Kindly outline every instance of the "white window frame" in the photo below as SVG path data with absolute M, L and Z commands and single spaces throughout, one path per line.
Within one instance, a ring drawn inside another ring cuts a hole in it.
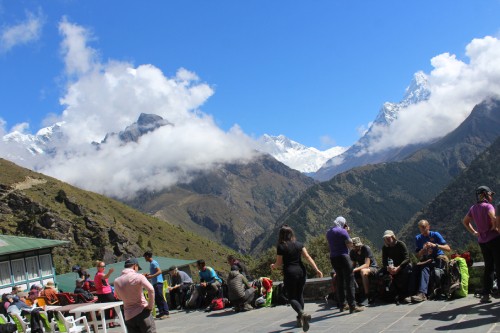
M 11 260 L 12 272 L 13 277 L 14 279 L 14 283 L 26 281 L 26 268 L 25 264 L 24 259 L 13 259 L 15 260 Z
M 0 262 L 0 286 L 8 285 L 12 284 L 11 268 L 10 265 L 9 261 L 2 261 L 4 262 Z
M 39 262 L 42 276 L 52 276 L 53 274 L 52 259 L 50 254 L 46 254 L 42 255 L 39 255 Z
M 36 279 L 40 277 L 40 273 L 39 266 L 38 257 L 36 256 L 32 256 L 34 257 L 26 257 L 25 260 L 27 274 L 28 280 Z

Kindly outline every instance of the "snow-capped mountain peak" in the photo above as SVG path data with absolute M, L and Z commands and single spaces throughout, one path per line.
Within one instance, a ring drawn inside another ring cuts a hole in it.
M 429 99 L 430 95 L 430 91 L 426 74 L 422 72 L 417 72 L 406 90 L 403 99 L 398 103 L 387 102 L 383 104 L 375 120 L 363 136 L 352 146 L 340 155 L 334 157 L 327 161 L 318 171 L 314 176 L 317 180 L 327 180 L 339 173 L 354 167 L 363 165 L 383 162 L 395 159 L 402 158 L 399 154 L 400 149 L 395 149 L 374 154 L 367 153 L 369 147 L 377 135 L 373 133 L 374 126 L 381 128 L 389 125 L 398 118 L 399 114 L 405 110 L 408 106 L 416 104 Z
M 313 147 L 308 147 L 292 140 L 283 135 L 273 136 L 265 134 L 258 140 L 258 149 L 263 152 L 270 154 L 279 161 L 291 168 L 306 173 L 311 173 L 317 171 L 327 160 L 344 152 L 348 148 L 344 147 L 333 147 L 325 151 L 321 151 Z

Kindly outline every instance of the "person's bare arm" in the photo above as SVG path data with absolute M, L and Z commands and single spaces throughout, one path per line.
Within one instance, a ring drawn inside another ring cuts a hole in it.
M 308 253 L 307 249 L 304 246 L 302 249 L 302 255 L 311 265 L 315 270 L 318 277 L 323 277 L 323 273 L 319 270 L 315 262 L 312 258 Z

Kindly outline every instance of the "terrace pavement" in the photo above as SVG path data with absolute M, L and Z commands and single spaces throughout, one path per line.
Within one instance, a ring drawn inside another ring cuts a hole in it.
M 463 333 L 472 332 L 476 333 L 489 332 L 500 333 L 499 319 L 500 315 L 500 299 L 493 299 L 493 303 L 485 304 L 480 304 L 479 299 L 470 294 L 468 297 L 446 301 L 427 301 L 417 304 L 376 304 L 367 308 L 363 312 L 351 314 L 347 311 L 340 313 L 335 307 L 331 307 L 322 302 L 310 302 L 305 304 L 305 310 L 313 315 L 309 332 L 364 332 L 368 333 L 377 332 L 442 332 L 457 331 Z M 291 333 L 302 332 L 302 329 L 295 327 L 295 313 L 290 306 L 279 306 L 270 308 L 263 308 L 241 313 L 236 313 L 229 308 L 223 310 L 206 313 L 202 311 L 172 311 L 169 319 L 155 320 L 158 333 L 168 332 L 211 333 L 257 332 L 268 333 Z M 119 327 L 108 332 L 122 332 Z

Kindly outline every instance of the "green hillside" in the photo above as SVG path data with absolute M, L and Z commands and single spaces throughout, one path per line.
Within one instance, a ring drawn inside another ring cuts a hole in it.
M 500 194 L 500 179 L 498 175 L 500 174 L 500 137 L 483 153 L 474 160 L 467 169 L 439 194 L 432 202 L 410 219 L 401 232 L 401 238 L 409 244 L 414 244 L 414 238 L 418 231 L 416 224 L 420 219 L 427 219 L 431 224 L 432 229 L 440 232 L 448 243 L 455 249 L 463 249 L 471 242 L 478 242 L 475 238 L 466 231 L 462 224 L 462 221 L 468 210 L 475 202 L 475 190 L 478 186 L 485 185 L 489 186 L 493 190 Z M 499 198 L 494 198 L 496 202 Z
M 94 260 L 103 260 L 107 262 L 123 261 L 130 256 L 141 256 L 148 249 L 161 256 L 182 259 L 196 259 L 203 258 L 213 267 L 220 270 L 227 270 L 226 256 L 235 252 L 226 247 L 197 235 L 182 228 L 140 212 L 124 204 L 95 193 L 82 190 L 50 177 L 23 168 L 0 158 L 0 233 L 60 240 L 70 240 L 70 246 L 55 249 L 54 254 L 57 272 L 62 273 L 68 272 L 72 265 L 91 266 Z
M 381 236 L 384 230 L 389 229 L 399 231 L 413 215 L 435 198 L 445 187 L 500 135 L 500 101 L 492 100 L 477 105 L 466 120 L 456 129 L 441 139 L 400 162 L 385 163 L 355 168 L 338 175 L 326 182 L 318 184 L 307 190 L 279 219 L 272 234 L 276 234 L 276 229 L 283 223 L 293 226 L 299 239 L 303 240 L 324 233 L 331 224 L 333 219 L 339 215 L 346 216 L 353 232 L 363 235 L 376 245 L 381 245 Z M 267 248 L 274 242 L 270 237 L 260 243 L 256 250 Z

